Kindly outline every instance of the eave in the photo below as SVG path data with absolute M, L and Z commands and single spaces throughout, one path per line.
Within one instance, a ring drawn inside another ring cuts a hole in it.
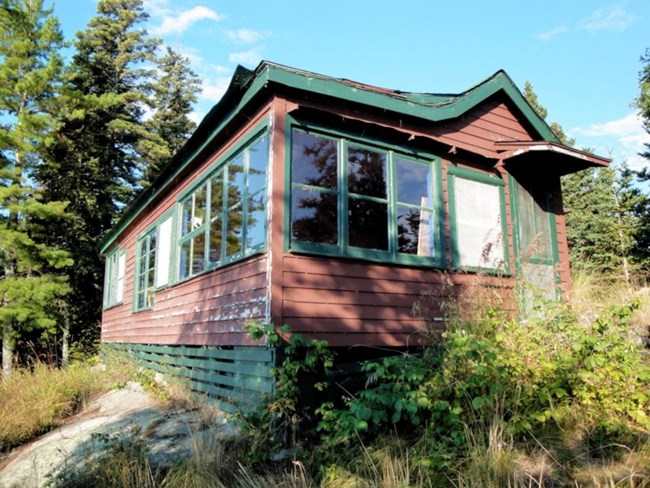
M 545 141 L 504 141 L 495 143 L 495 147 L 500 153 L 500 158 L 507 165 L 517 166 L 532 162 L 539 163 L 538 170 L 546 169 L 560 176 L 592 167 L 608 167 L 611 160 L 597 155 L 575 149 L 555 142 Z

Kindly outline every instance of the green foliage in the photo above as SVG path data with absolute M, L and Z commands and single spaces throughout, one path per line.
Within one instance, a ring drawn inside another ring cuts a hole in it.
M 344 408 L 336 408 L 329 402 L 317 409 L 322 418 L 319 429 L 323 434 L 324 453 L 330 453 L 336 445 L 349 445 L 361 436 L 398 429 L 402 433 L 422 427 L 441 449 L 430 460 L 431 466 L 442 467 L 455 457 L 462 458 L 468 450 L 467 428 L 491 430 L 497 417 L 499 428 L 508 436 L 525 436 L 549 423 L 561 428 L 568 428 L 578 422 L 589 432 L 599 432 L 613 442 L 620 432 L 650 428 L 650 368 L 642 361 L 639 348 L 630 336 L 628 322 L 635 305 L 614 308 L 587 328 L 581 326 L 562 304 L 544 304 L 539 315 L 524 326 L 496 310 L 487 310 L 481 320 L 454 322 L 445 334 L 442 347 L 420 357 L 405 356 L 385 359 L 381 362 L 367 364 L 364 369 L 372 375 L 366 389 L 347 399 Z
M 277 451 L 288 444 L 297 448 L 297 436 L 300 426 L 306 419 L 307 414 L 301 411 L 301 387 L 307 382 L 313 384 L 316 390 L 323 391 L 327 385 L 324 372 L 333 365 L 334 354 L 324 340 L 306 339 L 300 334 L 293 333 L 287 325 L 277 328 L 270 324 L 261 324 L 253 322 L 246 325 L 247 331 L 253 340 L 265 340 L 268 345 L 275 348 L 280 359 L 278 366 L 272 369 L 272 374 L 275 380 L 275 390 L 273 396 L 264 407 L 245 416 L 243 420 L 251 441 L 250 458 L 268 458 L 268 448 Z
M 64 44 L 57 19 L 43 5 L 43 1 L 24 2 L 15 0 L 0 4 L 0 114 L 4 122 L 0 127 L 0 242 L 0 327 L 3 333 L 3 373 L 10 376 L 13 360 L 14 339 L 23 331 L 35 328 L 52 328 L 56 323 L 59 299 L 70 291 L 63 278 L 49 271 L 73 264 L 69 254 L 56 243 L 42 243 L 34 235 L 33 222 L 39 220 L 59 224 L 65 215 L 66 204 L 62 201 L 44 201 L 42 192 L 33 186 L 32 178 L 34 171 L 43 166 L 42 150 L 54 127 L 52 109 L 61 82 L 62 60 L 59 52 Z

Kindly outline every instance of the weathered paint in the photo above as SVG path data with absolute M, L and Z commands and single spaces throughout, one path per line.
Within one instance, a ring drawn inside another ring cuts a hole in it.
M 538 172 L 542 161 L 520 165 L 531 154 L 550 156 L 554 154 L 592 163 L 557 145 L 538 120 L 530 118 L 530 107 L 508 88 L 504 74 L 451 100 L 437 100 L 442 106 L 426 106 L 434 99 L 402 99 L 391 91 L 332 80 L 325 77 L 304 79 L 304 73 L 267 65 L 255 80 L 266 80 L 245 89 L 245 101 L 235 105 L 241 113 L 228 115 L 229 126 L 220 125 L 221 143 L 202 163 L 194 152 L 194 161 L 156 193 L 156 200 L 126 223 L 113 240 L 127 250 L 125 302 L 104 312 L 102 338 L 103 342 L 209 345 L 219 346 L 253 344 L 242 328 L 248 319 L 289 325 L 297 332 L 327 340 L 334 346 L 368 345 L 375 346 L 417 345 L 426 340 L 421 331 L 442 321 L 444 305 L 459 295 L 486 285 L 500 292 L 507 310 L 515 312 L 514 272 L 501 277 L 453 272 L 449 185 L 450 174 L 470 170 L 503 181 L 506 248 L 510 270 L 514 270 L 513 223 L 508 172 L 513 159 L 527 172 Z M 289 128 L 287 116 L 299 113 L 330 123 L 333 130 L 354 125 L 354 130 L 387 136 L 390 144 L 434 154 L 440 158 L 446 270 L 292 253 L 288 246 L 287 132 Z M 267 252 L 157 291 L 153 309 L 132 313 L 136 237 L 170 210 L 180 196 L 264 118 L 268 119 L 271 137 L 268 194 L 268 224 Z M 553 191 L 561 289 L 567 294 L 570 287 L 566 234 L 558 177 Z M 551 142 L 545 145 L 536 142 L 541 135 Z M 396 119 L 396 107 L 405 109 Z M 206 144 L 198 151 L 206 155 Z M 425 115 L 427 109 L 437 113 Z M 516 157 L 521 148 L 528 149 Z

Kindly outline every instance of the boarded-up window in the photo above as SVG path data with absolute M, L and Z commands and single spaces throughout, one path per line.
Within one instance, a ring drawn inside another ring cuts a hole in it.
M 499 269 L 505 266 L 505 251 L 502 212 L 502 188 L 498 185 L 456 176 L 453 179 L 453 212 L 454 218 L 452 224 L 455 235 L 455 255 L 456 265 L 462 268 L 481 269 Z

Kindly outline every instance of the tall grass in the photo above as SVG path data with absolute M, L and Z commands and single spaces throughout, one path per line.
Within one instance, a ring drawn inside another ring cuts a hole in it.
M 43 364 L 36 364 L 32 370 L 17 369 L 10 378 L 0 383 L 0 451 L 10 448 L 50 429 L 59 422 L 82 407 L 91 396 L 102 388 L 103 375 L 86 364 L 75 365 L 65 370 L 49 367 Z

